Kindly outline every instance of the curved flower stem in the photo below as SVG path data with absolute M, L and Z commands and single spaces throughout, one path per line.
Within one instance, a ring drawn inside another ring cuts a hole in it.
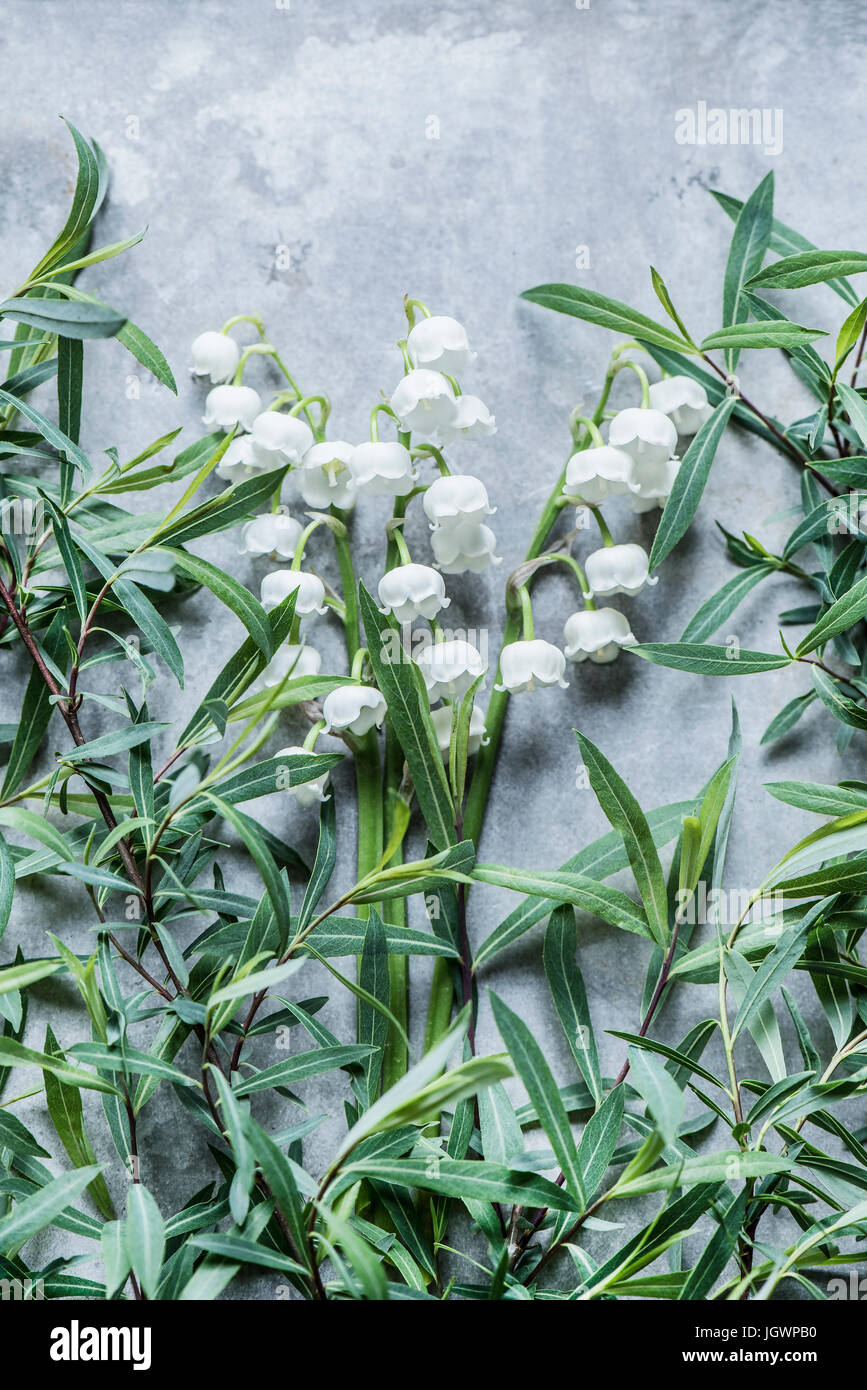
M 450 470 L 440 449 L 431 444 L 426 443 L 418 446 L 411 451 L 412 456 L 414 459 L 418 457 L 430 457 L 434 458 L 440 471 L 441 475 L 446 477 L 450 476 Z
M 587 609 L 594 609 L 595 605 L 584 570 L 580 564 L 572 555 L 565 552 L 551 552 L 540 557 L 536 563 L 539 568 L 558 562 L 566 564 L 573 572 L 577 580 Z
M 593 505 L 588 508 L 592 513 L 602 536 L 604 546 L 608 548 L 615 545 L 615 541 L 598 505 Z
M 518 588 L 518 595 L 520 602 L 522 633 L 523 641 L 531 641 L 534 637 L 534 625 L 532 607 L 529 591 L 525 583 Z
M 369 426 L 370 440 L 373 442 L 379 442 L 379 415 L 384 414 L 399 424 L 399 419 L 388 403 L 380 401 L 371 409 L 369 417 Z
M 389 541 L 393 542 L 398 554 L 399 560 L 402 565 L 412 564 L 412 557 L 403 533 L 403 519 L 393 518 L 387 529 Z
M 574 411 L 570 416 L 570 430 L 576 443 L 579 442 L 582 431 L 586 431 L 590 434 L 594 447 L 604 447 L 604 441 L 597 424 L 593 419 Z
M 265 339 L 265 326 L 263 321 L 258 315 L 252 314 L 239 314 L 229 318 L 219 331 L 225 335 L 231 328 L 240 323 L 245 322 L 252 323 L 256 328 L 261 339 Z
M 649 409 L 649 381 L 643 368 L 637 363 L 630 359 L 616 360 L 614 367 L 615 372 L 626 369 L 632 370 L 638 378 L 641 386 L 641 409 Z
M 325 394 L 312 394 L 302 398 L 295 403 L 288 413 L 290 417 L 295 417 L 302 411 L 310 424 L 317 442 L 322 442 L 325 436 L 327 421 L 331 411 L 331 401 Z M 311 419 L 308 407 L 314 403 L 320 406 L 318 423 L 314 423 Z
M 259 355 L 274 357 L 276 353 L 270 344 L 264 342 L 259 344 L 254 344 L 243 349 L 233 379 L 232 385 L 240 385 L 242 381 L 244 368 L 248 359 L 252 356 Z

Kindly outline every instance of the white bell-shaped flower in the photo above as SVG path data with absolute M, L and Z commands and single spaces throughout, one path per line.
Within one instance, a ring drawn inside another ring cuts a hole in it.
M 611 421 L 609 429 L 609 444 L 628 453 L 638 465 L 663 462 L 675 453 L 677 442 L 677 430 L 668 416 L 656 409 L 628 408 L 619 412 Z
M 271 688 L 287 678 L 295 679 L 312 676 L 319 674 L 322 662 L 322 656 L 316 649 L 306 644 L 284 643 L 275 653 L 271 660 L 249 688 L 252 693 Z
M 545 687 L 554 686 L 566 687 L 568 683 L 564 678 L 566 659 L 564 653 L 554 645 L 541 639 L 518 640 L 503 647 L 500 659 L 501 683 L 493 687 L 500 691 L 506 690 L 513 694 L 532 690 L 537 686 Z
M 299 466 L 293 475 L 297 482 L 299 490 L 307 506 L 320 511 L 333 505 L 345 510 L 352 509 L 357 498 L 357 488 L 347 465 L 354 447 L 346 441 L 327 441 L 312 445 L 304 455 Z
M 664 379 L 650 386 L 649 398 L 651 408 L 661 412 L 670 418 L 679 435 L 688 436 L 694 435 L 713 413 L 705 389 L 698 381 L 685 375 L 676 375 Z
M 396 567 L 386 573 L 379 581 L 378 592 L 383 613 L 391 612 L 399 623 L 411 622 L 415 618 L 422 617 L 429 620 L 451 603 L 445 592 L 445 584 L 441 574 L 431 567 L 410 562 Z
M 271 465 L 263 461 L 254 449 L 251 435 L 243 434 L 232 439 L 215 470 L 217 476 L 233 484 L 268 471 Z
M 501 558 L 495 554 L 496 538 L 492 530 L 486 525 L 466 522 L 455 525 L 438 527 L 432 532 L 431 545 L 437 566 L 444 574 L 481 573 L 493 565 L 501 563 Z
M 431 715 L 440 750 L 444 756 L 448 755 L 450 748 L 452 720 L 452 705 L 445 704 L 432 711 Z M 471 713 L 468 735 L 468 754 L 473 757 L 482 745 L 487 742 L 485 735 L 485 713 L 475 704 Z
M 296 786 L 288 785 L 286 788 L 301 807 L 308 808 L 319 804 L 327 799 L 326 790 L 329 780 L 329 773 L 325 772 L 322 776 Z M 310 752 L 301 746 L 289 746 L 278 751 L 274 756 L 278 761 L 281 757 L 300 754 L 305 755 Z M 288 784 L 288 775 L 285 780 Z
M 487 668 L 477 648 L 462 639 L 449 639 L 435 642 L 424 648 L 416 659 L 423 675 L 431 704 L 435 703 L 440 699 L 452 699 L 461 698 L 473 683 Z
M 256 418 L 261 413 L 261 401 L 257 392 L 252 388 L 241 385 L 215 385 L 206 398 L 203 424 L 228 431 L 239 424 L 244 430 L 250 430 Z
M 191 348 L 193 363 L 190 369 L 193 374 L 201 376 L 207 375 L 215 385 L 228 381 L 234 374 L 240 359 L 240 349 L 237 343 L 225 333 L 214 331 L 208 331 L 199 335 L 193 342 Z
M 453 375 L 459 374 L 474 360 L 475 354 L 470 350 L 466 329 L 456 319 L 446 316 L 431 316 L 420 320 L 409 333 L 407 343 L 409 353 L 417 367 L 430 368 Z
M 423 369 L 413 369 L 401 379 L 392 395 L 390 404 L 404 430 L 417 432 L 426 438 L 434 437 L 442 430 L 453 426 L 457 417 L 457 407 L 454 394 L 448 380 L 440 372 Z
M 255 452 L 272 468 L 277 468 L 282 460 L 296 465 L 313 444 L 314 436 L 308 424 L 301 419 L 272 409 L 258 414 L 252 424 L 251 433 Z
M 306 616 L 313 614 L 324 614 L 327 610 L 324 602 L 325 590 L 322 580 L 312 573 L 283 568 L 273 571 L 264 577 L 261 584 L 261 603 L 267 612 L 274 608 L 292 593 L 296 592 L 295 615 Z
M 607 596 L 622 593 L 635 597 L 646 584 L 655 584 L 658 580 L 649 578 L 649 557 L 643 547 L 633 542 L 601 548 L 589 555 L 584 563 L 585 571 L 589 587 L 593 596 Z
M 631 494 L 629 505 L 633 512 L 642 513 L 652 510 L 657 507 L 663 508 L 671 491 L 681 463 L 679 458 L 673 457 L 661 462 L 633 464 L 630 486 Z
M 340 732 L 347 731 L 362 737 L 374 727 L 380 728 L 387 711 L 387 704 L 381 692 L 373 686 L 340 686 L 325 697 L 322 708 L 327 732 L 335 731 Z
M 565 654 L 570 661 L 581 662 L 589 658 L 593 662 L 602 664 L 610 662 L 617 658 L 622 647 L 636 644 L 626 616 L 609 606 L 597 610 L 586 609 L 575 612 L 567 620 L 564 626 Z
M 473 440 L 491 436 L 497 432 L 495 418 L 483 401 L 478 396 L 462 394 L 456 398 L 457 413 L 452 425 L 440 427 L 439 440 L 444 444 L 448 444 L 459 438 Z
M 456 474 L 437 477 L 426 490 L 423 497 L 423 507 L 432 527 L 450 526 L 465 522 L 479 523 L 496 510 L 490 506 L 487 491 L 481 480 L 473 476 Z
M 413 489 L 417 475 L 409 451 L 399 442 L 369 441 L 354 447 L 348 459 L 348 467 L 357 490 L 367 495 L 405 496 Z
M 293 559 L 304 528 L 298 521 L 286 512 L 262 514 L 244 525 L 239 553 L 260 556 L 268 555 L 276 558 Z
M 602 445 L 575 452 L 568 461 L 563 494 L 594 506 L 610 496 L 624 494 L 629 491 L 634 461 L 627 452 L 609 445 Z

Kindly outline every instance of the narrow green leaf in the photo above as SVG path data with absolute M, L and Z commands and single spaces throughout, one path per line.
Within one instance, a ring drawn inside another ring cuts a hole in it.
M 690 352 L 690 345 L 677 334 L 623 303 L 592 291 L 561 283 L 552 283 L 538 286 L 523 292 L 520 297 L 541 306 L 582 319 L 620 334 L 638 338 L 678 353 Z
M 645 816 L 634 796 L 610 763 L 591 741 L 576 731 L 576 735 L 584 766 L 601 807 L 612 826 L 622 837 L 651 931 L 658 944 L 664 945 L 668 937 L 668 908 L 665 881 L 659 857 Z
M 642 644 L 629 648 L 630 652 L 657 665 L 665 666 L 672 669 L 713 676 L 739 676 L 780 669 L 791 664 L 791 658 L 737 648 L 733 646 L 715 646 L 698 643 L 682 643 L 667 644 L 660 643 Z
M 578 1156 L 567 1113 L 554 1078 L 538 1044 L 524 1021 L 491 991 L 490 997 L 496 1023 L 541 1124 L 553 1148 L 565 1178 L 565 1193 L 571 1193 L 572 1203 L 578 1202 L 577 1210 L 584 1210 L 586 1198 Z

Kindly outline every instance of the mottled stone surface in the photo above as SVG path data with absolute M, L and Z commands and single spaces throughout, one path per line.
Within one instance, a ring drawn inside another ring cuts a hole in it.
M 88 347 L 84 443 L 94 454 L 115 443 L 126 458 L 175 424 L 196 438 L 204 391 L 185 374 L 191 337 L 238 312 L 258 310 L 306 389 L 331 393 L 335 436 L 362 438 L 370 405 L 397 380 L 402 296 L 408 292 L 465 321 L 480 356 L 464 382 L 496 411 L 497 438 L 461 448 L 459 465 L 488 483 L 503 565 L 488 575 L 451 581 L 450 625 L 485 630 L 493 654 L 501 625 L 503 578 L 523 556 L 533 519 L 566 456 L 568 411 L 580 400 L 593 406 L 612 335 L 519 302 L 520 290 L 545 280 L 573 280 L 657 314 L 646 265 L 657 265 L 696 334 L 716 326 L 730 224 L 705 190 L 712 185 L 743 197 L 771 167 L 777 175 L 777 213 L 823 246 L 858 244 L 865 203 L 861 186 L 863 27 L 855 0 L 818 4 L 605 0 L 396 5 L 153 0 L 145 4 L 6 0 L 1 36 L 4 194 L 0 222 L 6 292 L 19 282 L 62 220 L 73 173 L 71 146 L 56 111 L 101 141 L 113 173 L 110 200 L 100 223 L 100 241 L 114 241 L 150 224 L 141 247 L 87 274 L 87 285 L 130 314 L 163 346 L 179 377 L 179 399 L 153 384 L 115 342 Z M 797 735 L 769 752 L 757 745 L 771 714 L 806 685 L 799 669 L 738 682 L 684 677 L 626 658 L 609 667 L 576 669 L 568 689 L 520 697 L 511 711 L 481 857 L 552 868 L 606 828 L 591 792 L 576 787 L 575 726 L 601 745 L 647 807 L 693 794 L 725 753 L 731 695 L 737 696 L 745 737 L 740 797 L 730 853 L 730 885 L 747 889 L 812 820 L 769 799 L 760 783 L 793 775 L 823 781 L 866 773 L 861 742 L 839 758 L 829 717 L 811 712 Z M 626 605 L 639 639 L 675 639 L 701 600 L 731 574 L 714 521 L 779 538 L 786 523 L 763 524 L 796 502 L 795 469 L 752 436 L 728 433 L 696 523 L 653 587 Z M 640 940 L 582 923 L 581 956 L 606 1072 L 619 1068 L 623 1045 L 603 1030 L 635 1028 L 647 953 Z M 197 702 L 241 630 L 201 593 L 164 610 L 180 625 L 189 679 L 180 698 L 166 676 L 154 701 L 156 715 L 181 721 Z M 200 1145 L 172 1094 L 161 1091 L 141 1123 L 144 1173 L 167 1211 L 201 1186 Z M 481 981 L 521 1008 L 564 1082 L 574 1074 L 543 980 L 537 931 L 486 970 Z M 783 109 L 783 150 L 773 157 L 756 146 L 677 144 L 677 112 L 698 105 Z M 47 926 L 83 950 L 91 923 L 85 895 L 67 881 L 22 890 L 5 945 L 39 953 Z M 775 649 L 775 610 L 800 602 L 798 586 L 786 580 L 753 594 L 724 629 L 750 648 Z M 743 380 L 775 414 L 794 419 L 806 401 L 784 364 L 755 356 L 742 362 Z M 537 633 L 556 641 L 576 598 L 566 571 L 542 578 L 536 592 Z M 68 1044 L 77 1010 L 71 985 L 64 981 L 34 990 L 33 1043 L 46 1016 Z M 361 506 L 354 530 L 361 571 L 375 581 L 386 513 L 381 501 Z M 714 1006 L 712 989 L 675 994 L 663 1030 L 673 1042 Z M 474 892 L 470 933 L 478 943 L 513 904 L 505 890 Z M 284 804 L 261 808 L 309 856 L 315 845 L 315 823 Z M 353 833 L 349 775 L 336 776 L 342 851 L 339 883 L 350 882 Z M 234 537 L 222 536 L 201 549 L 256 588 L 264 568 L 234 555 Z M 806 320 L 835 331 L 843 306 L 820 287 L 805 300 Z M 0 718 L 17 709 L 25 666 L 5 656 Z M 342 1079 L 304 1088 L 311 1109 L 339 1115 Z M 354 1003 L 337 989 L 323 1017 L 340 1036 L 351 1037 Z M 650 541 L 655 520 L 612 510 L 617 537 Z M 414 1037 L 421 1032 L 428 967 L 414 968 Z M 334 1126 L 325 1125 L 306 1145 L 311 1168 L 321 1164 Z M 315 637 L 330 663 L 339 659 L 336 628 L 326 621 Z M 324 984 L 311 966 L 292 985 L 299 999 Z M 484 1000 L 479 1031 L 482 1048 L 500 1046 Z M 237 1294 L 274 1298 L 277 1280 L 262 1279 Z M 419 515 L 407 530 L 420 559 L 428 546 Z M 811 1017 L 818 1011 L 807 979 L 794 984 Z M 316 539 L 310 556 L 329 569 L 328 545 Z M 21 1107 L 44 1133 L 38 1100 Z M 245 877 L 227 856 L 226 876 L 240 887 Z M 257 367 L 249 379 L 274 386 L 278 378 Z M 634 387 L 621 383 L 615 401 L 632 400 Z

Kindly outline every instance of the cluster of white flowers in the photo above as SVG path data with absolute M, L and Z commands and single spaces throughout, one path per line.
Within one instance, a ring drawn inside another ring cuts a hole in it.
M 411 310 L 411 327 L 404 345 L 406 372 L 388 400 L 372 411 L 371 438 L 359 444 L 324 439 L 324 416 L 317 427 L 307 407 L 311 399 L 285 391 L 266 409 L 257 392 L 240 381 L 249 351 L 271 351 L 267 344 L 242 352 L 226 331 L 202 333 L 192 345 L 193 372 L 212 378 L 203 416 L 206 425 L 235 433 L 216 471 L 231 482 L 286 466 L 314 520 L 307 529 L 282 505 L 242 527 L 241 553 L 288 563 L 269 572 L 260 583 L 263 608 L 272 610 L 294 592 L 296 599 L 294 631 L 252 687 L 262 691 L 289 679 L 320 674 L 321 654 L 300 637 L 300 625 L 326 613 L 330 599 L 320 576 L 302 569 L 306 539 L 332 508 L 345 514 L 362 495 L 395 499 L 394 541 L 400 561 L 377 582 L 381 612 L 394 616 L 408 644 L 409 627 L 416 619 L 431 624 L 434 632 L 416 658 L 430 700 L 436 738 L 447 757 L 453 725 L 453 707 L 487 671 L 486 661 L 473 643 L 440 630 L 437 617 L 450 604 L 443 575 L 481 572 L 500 561 L 488 519 L 494 513 L 483 481 L 469 474 L 449 472 L 441 451 L 462 439 L 475 440 L 494 434 L 496 421 L 479 397 L 463 394 L 455 377 L 475 360 L 464 327 L 453 318 L 426 314 L 417 323 Z M 589 423 L 596 445 L 576 451 L 566 465 L 563 501 L 596 511 L 605 544 L 587 557 L 582 568 L 569 558 L 580 579 L 586 606 L 565 621 L 563 649 L 534 635 L 528 592 L 520 588 L 524 634 L 502 648 L 497 689 L 511 694 L 565 684 L 566 661 L 609 662 L 636 639 L 624 614 L 594 601 L 620 594 L 635 597 L 651 580 L 647 552 L 637 543 L 615 544 L 597 509 L 611 497 L 626 496 L 634 512 L 663 506 L 678 475 L 677 438 L 694 433 L 711 414 L 704 388 L 686 376 L 668 377 L 648 388 L 645 381 L 643 407 L 623 409 L 611 419 L 607 444 Z M 324 696 L 320 721 L 304 749 L 284 749 L 284 753 L 309 751 L 319 732 L 362 738 L 382 725 L 388 707 L 379 689 L 361 681 L 361 653 L 349 680 Z M 434 566 L 413 562 L 400 527 L 407 500 L 418 493 L 430 528 Z M 328 776 L 291 789 L 300 803 L 313 806 L 324 797 Z M 474 706 L 469 729 L 469 752 L 476 753 L 484 740 L 485 715 Z M 378 420 L 384 412 L 397 425 L 398 440 L 379 440 Z M 426 483 L 421 465 L 435 464 L 440 474 Z
M 350 511 L 360 495 L 405 498 L 418 489 L 431 530 L 434 566 L 411 562 L 401 536 L 402 563 L 389 570 L 378 583 L 381 611 L 393 614 L 401 627 L 419 618 L 431 623 L 449 603 L 442 574 L 478 573 L 499 562 L 493 533 L 485 521 L 493 512 L 483 482 L 467 474 L 449 475 L 440 450 L 462 439 L 474 440 L 495 434 L 494 416 L 477 396 L 463 394 L 454 378 L 474 361 L 465 328 L 453 318 L 427 315 L 411 327 L 406 342 L 407 370 L 384 409 L 393 417 L 401 438 L 389 441 L 374 437 L 359 444 L 322 439 L 301 416 L 304 403 L 282 394 L 266 409 L 257 391 L 241 383 L 244 355 L 227 331 L 202 333 L 192 345 L 193 373 L 212 379 L 202 420 L 209 427 L 235 433 L 215 471 L 232 484 L 287 464 L 304 503 L 321 514 L 331 508 Z M 277 510 L 255 517 L 242 528 L 240 553 L 289 564 L 268 573 L 261 582 L 261 602 L 269 611 L 294 592 L 296 619 L 311 619 L 326 612 L 326 588 L 319 576 L 301 569 L 306 531 L 282 503 Z M 477 649 L 465 641 L 435 641 L 420 662 L 432 703 L 458 700 L 486 667 Z M 359 682 L 338 687 L 322 703 L 322 731 L 361 737 L 382 724 L 387 704 L 378 689 Z M 298 637 L 298 622 L 291 640 L 282 646 L 252 686 L 253 692 L 273 687 L 287 679 L 320 674 L 320 652 Z M 328 775 L 290 790 L 299 802 L 309 806 L 323 799 Z M 451 704 L 434 710 L 438 740 L 447 754 L 451 730 Z M 469 751 L 476 752 L 484 735 L 484 715 L 474 708 L 469 733 Z M 443 471 L 428 487 L 420 479 L 420 462 L 428 455 Z M 408 446 L 410 434 L 420 442 L 414 453 Z
M 688 376 L 667 377 L 649 387 L 649 405 L 622 409 L 609 421 L 608 442 L 575 452 L 567 464 L 563 496 L 580 507 L 597 507 L 612 497 L 625 495 L 634 513 L 665 507 L 681 463 L 677 455 L 678 436 L 687 437 L 697 432 L 712 412 L 703 386 Z M 569 616 L 564 629 L 566 656 L 572 661 L 611 662 L 622 648 L 636 643 L 627 618 L 614 608 L 589 606 Z M 590 601 L 622 594 L 632 597 L 657 581 L 649 577 L 649 554 L 637 543 L 617 544 L 610 542 L 589 555 L 584 563 Z

